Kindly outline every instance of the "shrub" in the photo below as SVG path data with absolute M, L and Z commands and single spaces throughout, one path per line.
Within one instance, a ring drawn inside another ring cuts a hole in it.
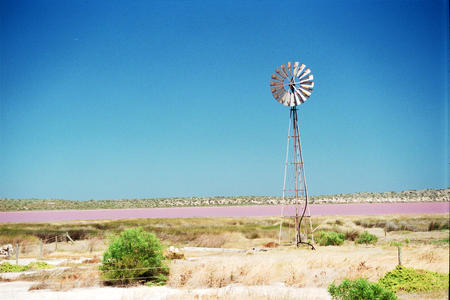
M 388 290 L 377 284 L 369 282 L 363 278 L 359 278 L 353 281 L 346 279 L 339 285 L 337 286 L 333 283 L 328 287 L 328 291 L 332 297 L 332 299 L 341 300 L 371 300 L 375 299 L 382 300 L 392 300 L 397 299 L 396 295 L 392 291 Z
M 253 233 L 246 234 L 246 238 L 251 239 L 253 239 L 260 238 L 260 237 L 259 233 L 255 232 L 251 232 Z
M 124 230 L 119 236 L 112 239 L 108 248 L 103 255 L 103 260 L 100 267 L 104 277 L 109 280 L 107 282 L 111 284 L 126 284 L 134 282 L 153 282 L 157 284 L 164 284 L 167 279 L 168 269 L 164 261 L 163 250 L 159 240 L 154 234 L 144 231 L 141 227 Z
M 434 220 L 430 222 L 428 226 L 428 231 L 439 230 L 441 226 L 440 222 L 438 221 L 434 221 Z
M 442 223 L 438 221 L 434 221 L 434 220 L 430 222 L 428 226 L 428 231 L 439 230 L 445 229 L 449 229 L 449 221 L 447 220 Z
M 11 264 L 9 262 L 5 262 L 1 264 L 0 265 L 0 273 L 7 272 L 22 272 L 27 270 L 30 268 L 27 266 Z
M 357 240 L 356 239 L 356 243 L 361 244 L 374 244 L 378 241 L 378 237 L 374 235 L 367 232 L 367 231 L 363 231 L 365 232 L 360 233 Z
M 346 236 L 342 233 L 332 232 L 320 232 L 318 238 L 316 238 L 316 242 L 320 244 L 321 246 L 338 245 L 342 245 Z
M 424 270 L 409 268 L 399 265 L 392 271 L 385 274 L 385 276 L 379 279 L 378 283 L 385 288 L 387 288 L 395 292 L 399 291 L 412 292 L 425 292 L 435 290 L 441 290 L 448 289 L 449 275 Z

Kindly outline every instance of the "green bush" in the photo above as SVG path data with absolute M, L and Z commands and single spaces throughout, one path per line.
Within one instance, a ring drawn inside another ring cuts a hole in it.
M 28 266 L 11 264 L 9 262 L 5 262 L 1 264 L 0 265 L 0 273 L 7 272 L 22 272 L 28 270 L 29 268 Z
M 141 227 L 124 230 L 119 236 L 112 239 L 108 248 L 103 255 L 103 260 L 100 267 L 103 275 L 109 284 L 127 284 L 135 282 L 152 282 L 156 284 L 164 284 L 167 279 L 168 269 L 165 263 L 163 253 L 163 248 L 158 238 L 154 234 L 144 231 Z
M 5 262 L 1 264 L 0 265 L 0 273 L 11 272 L 21 272 L 31 270 L 44 269 L 55 268 L 55 266 L 53 265 L 48 264 L 45 262 L 32 262 L 27 265 L 20 265 L 10 264 L 9 262 Z
M 385 274 L 385 276 L 379 279 L 378 284 L 395 292 L 399 291 L 412 292 L 425 292 L 435 290 L 439 290 L 448 289 L 449 285 L 449 275 L 424 270 L 409 268 L 399 265 L 392 271 Z
M 363 231 L 365 232 L 360 233 L 357 240 L 356 239 L 356 243 L 361 244 L 374 244 L 378 241 L 378 237 L 374 235 L 367 232 L 367 231 Z
M 332 299 L 339 300 L 392 300 L 397 299 L 396 295 L 392 291 L 388 290 L 377 284 L 369 282 L 363 278 L 359 278 L 353 281 L 346 279 L 339 285 L 337 286 L 333 283 L 328 287 L 328 291 L 332 297 Z
M 318 236 L 318 237 L 315 238 L 317 243 L 318 243 L 322 246 L 337 245 L 342 245 L 344 242 L 345 236 L 343 233 L 331 232 L 320 232 Z

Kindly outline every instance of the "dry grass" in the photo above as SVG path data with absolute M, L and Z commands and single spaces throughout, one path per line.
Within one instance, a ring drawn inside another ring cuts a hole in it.
M 258 300 L 262 299 L 277 300 L 296 300 L 300 299 L 305 300 L 325 300 L 332 299 L 324 289 L 306 288 L 301 289 L 277 286 L 261 286 L 257 287 L 242 287 L 222 288 L 211 290 L 206 289 L 204 290 L 184 290 L 180 293 L 168 296 L 164 300 Z
M 210 235 L 212 234 L 203 234 L 194 239 L 196 240 L 194 240 L 190 245 L 200 247 L 219 248 L 223 246 L 226 242 L 228 239 L 228 234 Z
M 65 291 L 73 288 L 90 287 L 97 286 L 100 279 L 98 270 L 95 268 L 84 269 L 76 267 L 67 269 L 48 272 L 50 271 L 45 271 L 34 274 L 28 275 L 24 275 L 19 278 L 20 280 L 35 281 L 37 280 L 38 282 L 30 287 L 29 290 L 48 289 L 56 290 L 61 291 Z
M 174 287 L 199 288 L 219 288 L 234 283 L 249 285 L 264 285 L 282 282 L 288 286 L 297 287 L 326 287 L 334 280 L 339 281 L 345 278 L 354 279 L 362 276 L 374 282 L 397 265 L 397 249 L 392 247 L 357 246 L 348 244 L 340 247 L 334 246 L 319 248 L 316 252 L 304 249 L 277 249 L 252 255 L 238 254 L 231 254 L 211 256 L 191 261 L 177 261 L 172 263 L 168 285 Z M 443 247 L 428 245 L 419 247 L 410 246 L 403 249 L 403 265 L 444 273 L 448 273 L 449 260 L 448 253 L 448 246 Z
M 397 248 L 389 245 L 393 241 L 403 242 L 403 263 L 405 266 L 445 273 L 448 273 L 449 261 L 449 242 L 432 244 L 438 241 L 448 239 L 448 231 L 437 230 L 428 231 L 429 224 L 433 222 L 443 224 L 448 221 L 448 215 L 341 217 L 337 218 L 323 217 L 315 217 L 311 220 L 316 231 L 334 231 L 344 233 L 347 239 L 343 246 L 318 247 L 317 251 L 281 246 L 265 252 L 256 252 L 252 254 L 236 253 L 225 253 L 197 251 L 185 252 L 186 260 L 175 260 L 171 262 L 168 287 L 181 288 L 181 293 L 168 297 L 168 299 L 327 299 L 322 297 L 314 298 L 313 294 L 301 294 L 305 289 L 314 288 L 323 291 L 331 282 L 349 278 L 365 277 L 374 282 L 397 265 Z M 73 263 L 66 264 L 71 269 L 66 271 L 42 272 L 23 279 L 37 281 L 30 289 L 44 289 L 65 290 L 77 287 L 88 287 L 101 284 L 98 271 L 93 264 L 98 262 L 108 243 L 107 236 L 123 229 L 141 225 L 147 230 L 155 232 L 165 244 L 179 247 L 188 246 L 249 249 L 278 241 L 280 218 L 206 218 L 103 221 L 91 221 L 51 224 L 52 230 L 90 232 L 101 231 L 102 235 L 74 241 L 76 243 L 59 242 L 57 252 L 54 243 L 45 244 L 44 253 L 47 258 L 69 258 L 91 257 L 91 261 L 84 262 L 82 267 Z M 36 237 L 22 234 L 28 230 L 42 231 L 39 224 L 29 225 L 7 225 L 0 232 L 0 240 L 9 241 L 18 238 L 22 243 L 21 257 L 39 257 L 39 241 Z M 379 242 L 374 246 L 355 245 L 352 241 L 358 233 L 366 230 L 378 236 Z M 283 218 L 282 245 L 294 238 L 293 221 Z M 406 295 L 404 299 L 443 298 L 439 293 L 416 296 Z M 264 293 L 259 289 L 263 286 L 270 286 L 272 290 L 278 284 L 284 287 L 278 292 Z M 207 293 L 190 291 L 200 289 L 214 289 Z M 240 290 L 229 290 L 237 285 L 247 288 Z M 15 230 L 22 232 L 16 236 L 10 233 Z M 410 228 L 414 231 L 398 231 L 402 228 Z M 387 227 L 396 229 L 397 231 L 385 230 Z M 410 244 L 404 243 L 406 237 Z M 252 286 L 259 286 L 255 290 Z
M 43 258 L 76 258 L 89 256 L 101 256 L 107 247 L 108 241 L 96 238 L 89 240 L 78 240 L 73 243 L 65 242 L 58 242 L 57 248 L 54 242 L 43 244 Z M 19 245 L 20 247 L 20 258 L 40 258 L 40 243 L 37 238 L 37 241 L 27 240 L 22 241 Z
M 448 290 L 438 290 L 440 291 L 435 291 L 424 293 L 410 293 L 412 294 L 404 293 L 398 293 L 397 295 L 399 299 L 404 300 L 420 300 L 424 299 L 431 300 L 442 300 L 449 299 Z
M 108 236 L 115 234 L 126 228 L 141 226 L 146 230 L 154 232 L 165 244 L 180 247 L 187 245 L 192 246 L 208 246 L 212 244 L 221 247 L 235 247 L 239 245 L 229 245 L 230 241 L 242 243 L 242 247 L 260 246 L 270 241 L 278 240 L 279 226 L 282 220 L 283 227 L 281 240 L 285 242 L 294 240 L 294 223 L 292 218 L 266 217 L 255 217 L 253 218 L 202 218 L 156 219 L 104 220 L 69 222 L 6 224 L 0 224 L 0 244 L 15 243 L 15 241 L 39 244 L 39 239 L 54 238 L 56 234 L 62 238 L 67 231 L 75 241 L 89 241 L 85 248 L 73 252 L 82 252 L 89 251 L 96 252 L 105 250 L 104 241 L 108 241 Z M 312 217 L 313 228 L 317 228 L 316 232 L 326 230 L 341 232 L 350 240 L 354 239 L 358 233 L 364 230 L 380 229 L 383 236 L 385 231 L 391 233 L 401 230 L 420 231 L 425 232 L 439 224 L 439 228 L 448 223 L 448 214 L 435 214 L 437 215 L 379 216 L 359 216 L 334 218 L 330 217 Z M 72 251 L 70 246 L 60 243 L 57 251 Z M 48 253 L 52 253 L 52 244 L 47 244 Z

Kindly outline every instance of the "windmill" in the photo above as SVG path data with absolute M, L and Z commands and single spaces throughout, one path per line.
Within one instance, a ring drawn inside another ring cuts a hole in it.
M 290 107 L 290 117 L 287 144 L 283 186 L 283 203 L 289 202 L 295 205 L 295 222 L 296 244 L 297 248 L 300 244 L 307 244 L 313 249 L 315 248 L 311 243 L 307 241 L 308 233 L 308 226 L 302 223 L 306 217 L 309 219 L 309 231 L 312 235 L 312 224 L 310 211 L 308 205 L 308 197 L 300 138 L 297 110 L 297 106 L 305 102 L 311 95 L 314 85 L 313 76 L 310 69 L 298 62 L 288 62 L 276 69 L 271 78 L 270 84 L 270 88 L 274 98 L 280 103 L 286 106 Z M 281 242 L 281 235 L 282 221 L 280 224 L 280 231 L 279 242 Z M 284 213 L 284 205 L 281 214 L 282 218 Z

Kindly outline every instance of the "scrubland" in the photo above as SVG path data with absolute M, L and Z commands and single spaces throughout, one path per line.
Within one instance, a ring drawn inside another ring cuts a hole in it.
M 164 299 L 329 299 L 326 288 L 331 282 L 339 282 L 346 278 L 352 279 L 363 277 L 375 282 L 398 264 L 398 245 L 402 250 L 402 265 L 448 274 L 449 266 L 449 215 L 411 215 L 340 217 L 312 217 L 315 233 L 332 231 L 343 233 L 346 238 L 342 246 L 316 246 L 317 250 L 313 251 L 306 247 L 297 248 L 290 243 L 294 239 L 293 220 L 286 218 L 206 218 L 111 220 L 99 221 L 20 224 L 0 224 L 0 244 L 17 243 L 21 246 L 20 260 L 40 258 L 40 240 L 44 241 L 42 254 L 45 261 L 59 265 L 54 269 L 37 271 L 6 280 L 24 280 L 33 282 L 29 290 L 40 291 L 45 289 L 64 291 L 83 287 L 92 289 L 104 286 L 105 282 L 98 270 L 98 264 L 111 236 L 127 228 L 140 226 L 156 234 L 164 245 L 179 247 L 184 254 L 184 259 L 171 260 L 169 278 L 165 288 L 172 292 L 162 293 Z M 446 290 L 419 294 L 398 294 L 401 299 L 423 298 L 447 299 L 448 285 Z M 375 245 L 356 244 L 355 240 L 363 230 L 375 235 L 379 238 Z M 268 248 L 279 242 L 280 221 L 282 226 L 281 246 Z M 75 243 L 66 242 L 63 235 L 67 232 Z M 126 296 L 122 299 L 140 299 L 140 296 Z M 58 235 L 58 246 L 53 240 Z
M 297 204 L 293 198 L 285 198 L 274 196 L 218 196 L 216 197 L 186 197 L 164 198 L 127 199 L 111 200 L 93 200 L 85 201 L 54 199 L 20 199 L 0 198 L 0 211 L 52 210 L 79 209 L 110 209 L 143 208 L 172 207 L 226 206 L 259 205 L 282 205 Z M 346 194 L 319 195 L 309 196 L 310 204 L 341 203 L 382 203 L 405 202 L 443 202 L 450 201 L 450 189 L 428 189 L 424 190 L 409 190 L 398 192 L 370 193 L 366 192 Z

